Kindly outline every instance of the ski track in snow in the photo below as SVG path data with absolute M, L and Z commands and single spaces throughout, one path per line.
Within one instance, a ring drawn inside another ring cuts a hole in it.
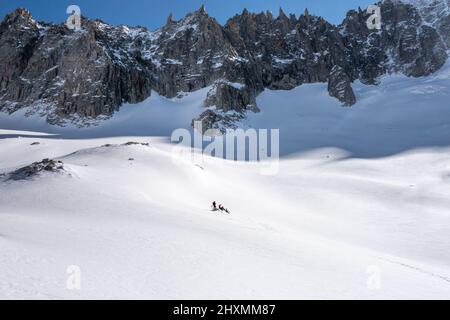
M 175 127 L 189 127 L 190 120 L 201 112 L 201 102 L 209 88 L 185 95 L 182 99 L 166 99 L 155 94 L 141 104 L 125 106 L 111 119 L 87 129 L 51 127 L 38 117 L 26 118 L 19 112 L 9 116 L 0 113 L 0 173 L 7 173 L 45 158 L 63 160 L 66 172 L 59 174 L 45 173 L 24 181 L 0 181 L 0 298 L 61 299 L 97 298 L 214 299 L 375 299 L 450 299 L 450 279 L 450 117 L 450 62 L 433 76 L 415 79 L 398 76 L 383 76 L 381 86 L 354 85 L 359 102 L 352 108 L 343 108 L 327 94 L 324 84 L 305 85 L 290 91 L 266 91 L 257 98 L 262 112 L 250 115 L 241 125 L 247 127 L 280 129 L 282 155 L 279 174 L 272 176 L 262 176 L 256 163 L 239 163 L 210 158 L 194 163 L 173 153 L 167 137 Z M 71 264 L 81 267 L 81 290 L 67 290 L 67 270 Z M 368 286 L 371 265 L 380 269 L 380 288 L 372 289 Z M 232 215 L 215 214 L 208 210 L 213 199 L 231 209 Z M 127 141 L 149 142 L 149 146 L 138 145 L 124 146 Z
M 421 269 L 421 268 L 410 265 L 396 261 L 388 260 L 390 259 L 380 258 L 386 261 L 406 267 L 423 273 L 427 274 L 431 276 L 436 277 L 450 283 L 450 278 L 425 270 Z

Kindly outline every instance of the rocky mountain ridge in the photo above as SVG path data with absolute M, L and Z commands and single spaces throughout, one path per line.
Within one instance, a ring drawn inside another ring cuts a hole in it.
M 438 70 L 447 61 L 450 44 L 450 19 L 448 0 L 433 0 L 420 5 L 386 0 L 379 3 L 382 15 L 382 30 L 369 30 L 366 24 L 369 14 L 361 9 L 349 11 L 341 24 L 337 26 L 306 11 L 297 19 L 295 15 L 287 15 L 281 10 L 276 18 L 269 12 L 251 13 L 246 10 L 230 19 L 223 26 L 207 14 L 204 6 L 176 22 L 170 14 L 165 26 L 153 32 L 142 27 L 112 26 L 98 20 L 82 19 L 82 31 L 71 31 L 63 24 L 58 25 L 36 22 L 28 11 L 20 8 L 6 16 L 0 26 L 0 111 L 11 113 L 27 106 L 33 112 L 39 112 L 46 116 L 49 123 L 62 125 L 67 121 L 85 125 L 91 119 L 100 119 L 111 116 L 124 102 L 137 103 L 149 97 L 153 91 L 170 98 L 211 86 L 204 104 L 205 110 L 197 119 L 203 121 L 205 129 L 232 126 L 234 121 L 245 117 L 246 112 L 257 112 L 256 97 L 265 89 L 288 90 L 305 83 L 326 82 L 330 95 L 349 107 L 357 101 L 351 85 L 356 79 L 368 84 L 377 84 L 379 76 L 396 72 L 415 77 L 428 75 Z

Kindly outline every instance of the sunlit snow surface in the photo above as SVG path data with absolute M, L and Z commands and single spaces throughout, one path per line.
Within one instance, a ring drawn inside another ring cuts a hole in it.
M 416 79 L 399 76 L 383 77 L 380 86 L 354 85 L 358 102 L 353 108 L 342 108 L 337 101 L 329 97 L 324 84 L 305 85 L 291 91 L 266 91 L 258 97 L 260 114 L 250 114 L 243 127 L 280 128 L 281 160 L 279 174 L 272 176 L 261 175 L 258 165 L 213 159 L 195 164 L 173 153 L 167 138 L 175 127 L 190 127 L 190 121 L 202 111 L 201 102 L 208 88 L 179 99 L 166 99 L 155 94 L 142 104 L 125 106 L 113 118 L 88 129 L 50 127 L 36 117 L 24 118 L 20 112 L 9 116 L 0 113 L 0 173 L 6 173 L 44 158 L 56 158 L 64 162 L 66 173 L 45 173 L 30 180 L 0 182 L 0 298 L 159 298 L 244 298 L 290 299 L 311 298 L 363 299 L 425 298 L 450 299 L 450 65 L 445 68 L 433 76 Z M 81 290 L 69 290 L 67 268 L 72 264 L 81 269 Z M 233 212 L 229 216 L 210 212 L 212 199 L 224 204 Z M 138 145 L 122 146 L 127 141 L 150 142 L 149 146 Z

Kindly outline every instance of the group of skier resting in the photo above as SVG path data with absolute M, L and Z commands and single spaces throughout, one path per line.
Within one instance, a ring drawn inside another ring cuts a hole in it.
M 212 211 L 216 211 L 220 210 L 222 212 L 226 212 L 228 214 L 230 213 L 228 209 L 226 208 L 221 204 L 220 203 L 217 207 L 216 201 L 213 201 L 212 206 Z

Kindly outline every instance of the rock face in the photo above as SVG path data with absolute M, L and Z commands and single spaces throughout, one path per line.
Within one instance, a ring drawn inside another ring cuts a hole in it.
M 442 38 L 448 49 L 450 49 L 450 0 L 409 0 L 408 2 L 414 5 L 417 9 L 423 21 L 430 26 L 437 30 Z
M 351 86 L 351 78 L 348 76 L 343 68 L 337 65 L 333 67 L 330 73 L 328 81 L 328 90 L 331 96 L 332 96 L 343 102 L 344 102 L 344 106 L 350 106 L 356 103 L 356 98 Z
M 212 88 L 208 93 L 207 97 L 204 103 L 204 107 L 214 107 L 225 112 L 232 110 L 240 112 L 251 109 L 257 111 L 255 96 L 244 86 L 226 82 L 220 81 L 215 83 Z
M 287 15 L 281 10 L 276 18 L 269 12 L 251 13 L 246 10 L 230 19 L 224 26 L 208 15 L 204 7 L 175 22 L 170 14 L 165 26 L 153 32 L 141 27 L 112 26 L 97 20 L 82 19 L 82 31 L 71 31 L 64 25 L 54 25 L 34 21 L 29 12 L 20 8 L 6 16 L 0 26 L 0 111 L 12 112 L 26 107 L 46 115 L 50 123 L 59 124 L 65 121 L 79 121 L 82 126 L 85 120 L 111 116 L 124 102 L 135 103 L 146 99 L 153 90 L 166 97 L 175 97 L 184 92 L 189 92 L 212 86 L 204 104 L 206 111 L 199 117 L 207 128 L 220 128 L 244 117 L 246 112 L 257 112 L 256 96 L 265 89 L 288 90 L 305 83 L 327 82 L 329 93 L 347 107 L 357 102 L 351 84 L 356 78 L 367 84 L 376 84 L 381 75 L 396 72 L 415 77 L 427 75 L 436 71 L 445 63 L 450 45 L 450 21 L 449 0 L 413 0 L 415 5 L 394 0 L 386 0 L 378 4 L 382 14 L 382 30 L 369 30 L 366 24 L 369 14 L 361 9 L 350 11 L 342 23 L 336 26 L 306 11 L 297 19 L 295 15 Z
M 355 59 L 354 72 L 354 78 L 361 79 L 363 83 L 375 84 L 378 77 L 386 73 L 400 72 L 408 76 L 418 77 L 430 74 L 442 67 L 448 57 L 445 44 L 442 40 L 437 30 L 433 28 L 423 21 L 416 7 L 399 2 L 384 1 L 380 6 L 382 14 L 382 30 L 370 31 L 364 24 L 370 16 L 364 11 L 350 11 L 344 21 L 339 27 L 346 47 L 352 50 L 351 56 Z
M 1 95 L 0 106 L 12 112 L 22 106 L 36 105 L 49 109 L 49 122 L 57 122 L 59 118 L 75 114 L 84 117 L 96 117 L 100 115 L 111 115 L 124 101 L 138 102 L 148 97 L 151 91 L 150 71 L 139 67 L 139 64 L 133 64 L 136 58 L 130 51 L 127 64 L 119 62 L 121 51 L 115 47 L 120 45 L 108 40 L 115 37 L 114 33 L 119 33 L 122 39 L 130 40 L 124 29 L 108 27 L 97 21 L 83 20 L 83 31 L 79 32 L 70 31 L 64 25 L 48 25 L 35 22 L 27 11 L 19 9 L 6 17 L 0 26 L 0 85 Z M 112 29 L 113 33 L 106 32 L 108 28 Z

